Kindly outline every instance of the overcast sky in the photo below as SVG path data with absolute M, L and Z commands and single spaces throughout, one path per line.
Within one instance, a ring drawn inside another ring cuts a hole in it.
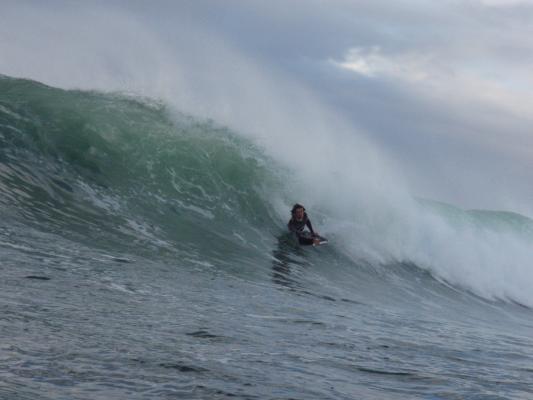
M 92 61 L 100 54 L 114 49 L 113 42 L 126 43 L 125 38 L 146 47 L 167 46 L 174 52 L 174 60 L 189 65 L 201 53 L 207 63 L 231 64 L 225 54 L 231 54 L 254 66 L 254 74 L 263 75 L 269 84 L 295 84 L 350 122 L 354 130 L 364 135 L 389 157 L 405 177 L 413 194 L 454 203 L 467 208 L 489 208 L 513 210 L 533 216 L 533 183 L 530 179 L 533 163 L 533 0 L 440 0 L 350 1 L 334 0 L 192 1 L 133 2 L 5 2 L 0 20 L 0 73 L 28 77 L 67 87 L 84 86 L 74 70 L 83 70 L 72 58 L 82 59 L 86 68 L 121 69 L 107 59 L 105 67 Z M 208 74 L 187 75 L 187 80 L 212 80 L 214 68 Z M 205 53 L 176 43 L 185 41 L 206 47 Z M 220 80 L 232 66 L 220 66 Z M 232 51 L 216 53 L 222 45 Z M 117 16 L 121 16 L 120 28 L 116 28 Z M 149 70 L 148 60 L 139 60 Z M 191 37 L 203 36 L 199 42 Z
M 214 2 L 208 8 L 203 1 L 188 9 L 192 16 L 224 36 L 248 54 L 288 71 L 294 79 L 301 80 L 318 92 L 320 96 L 340 110 L 397 158 L 420 195 L 451 201 L 470 207 L 526 207 L 521 204 L 533 200 L 530 176 L 533 164 L 533 137 L 531 127 L 533 116 L 533 1 L 484 1 L 470 0 L 448 1 L 373 1 L 334 1 Z

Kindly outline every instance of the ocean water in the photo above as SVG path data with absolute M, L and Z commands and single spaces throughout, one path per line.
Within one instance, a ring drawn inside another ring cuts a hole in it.
M 357 191 L 343 191 L 342 201 L 331 204 L 336 195 L 311 197 L 313 192 L 331 190 L 329 184 L 318 182 L 305 199 L 300 198 L 298 173 L 248 138 L 213 121 L 180 113 L 161 101 L 122 94 L 57 89 L 32 81 L 0 76 L 0 399 L 533 399 L 533 274 L 530 261 L 533 221 L 514 213 L 462 209 L 434 201 L 414 198 L 409 206 L 370 209 Z M 316 229 L 331 240 L 327 247 L 297 247 L 285 232 L 290 206 L 296 201 L 305 203 Z

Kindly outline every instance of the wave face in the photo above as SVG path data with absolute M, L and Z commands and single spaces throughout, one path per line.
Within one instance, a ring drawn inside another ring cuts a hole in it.
M 34 82 L 4 77 L 0 79 L 1 157 L 2 204 L 12 215 L 21 217 L 37 226 L 67 235 L 76 234 L 78 239 L 114 244 L 135 243 L 154 248 L 164 247 L 172 251 L 187 245 L 201 246 L 203 242 L 223 238 L 235 241 L 234 233 L 259 240 L 257 227 L 271 231 L 276 225 L 264 199 L 264 190 L 275 190 L 276 180 L 267 167 L 269 162 L 254 146 L 213 123 L 171 113 L 164 105 L 124 95 L 54 89 Z
M 0 355 L 8 365 L 7 383 L 0 393 L 10 399 L 21 386 L 29 388 L 18 398 L 36 398 L 46 383 L 50 397 L 85 398 L 99 389 L 105 396 L 207 398 L 260 398 L 274 387 L 282 398 L 375 398 L 436 394 L 435 381 L 444 398 L 464 398 L 501 391 L 519 397 L 528 393 L 526 382 L 528 356 L 517 356 L 532 345 L 529 340 L 532 275 L 529 265 L 533 220 L 508 212 L 465 210 L 429 200 L 372 205 L 362 190 L 345 186 L 332 193 L 333 182 L 316 181 L 311 189 L 302 189 L 308 177 L 278 161 L 276 155 L 212 121 L 179 114 L 160 102 L 124 94 L 56 89 L 33 81 L 0 77 L 0 255 L 4 263 L 3 302 L 10 317 L 0 325 L 9 337 L 18 337 L 18 343 L 0 349 Z M 306 202 L 316 228 L 330 239 L 330 245 L 318 249 L 297 247 L 284 232 L 288 211 L 293 201 Z M 497 339 L 500 347 L 485 354 L 474 351 Z M 14 320 L 30 325 L 20 336 Z M 465 378 L 477 381 L 473 389 L 462 384 Z M 484 377 L 479 377 L 479 364 L 488 366 Z M 52 338 L 42 345 L 41 332 Z M 45 378 L 38 378 L 43 369 L 51 371 Z M 455 341 L 443 343 L 443 337 L 453 337 Z M 160 386 L 161 379 L 174 383 Z

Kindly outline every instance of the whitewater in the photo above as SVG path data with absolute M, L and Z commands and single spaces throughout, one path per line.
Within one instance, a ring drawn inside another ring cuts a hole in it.
M 4 76 L 0 77 L 0 249 L 1 287 L 0 398 L 5 399 L 398 399 L 524 399 L 532 397 L 533 355 L 533 273 L 530 267 L 533 220 L 512 212 L 461 209 L 449 204 L 410 195 L 398 177 L 384 178 L 383 163 L 362 141 L 357 142 L 361 157 L 351 158 L 350 137 L 346 136 L 341 145 L 324 141 L 306 149 L 314 155 L 314 164 L 292 155 L 298 140 L 288 138 L 284 144 L 229 127 L 225 122 L 184 112 L 162 99 L 117 91 L 65 90 L 35 81 Z M 290 208 L 294 202 L 304 202 L 316 229 L 331 240 L 329 245 L 316 248 L 298 247 L 285 233 Z M 368 173 L 352 172 L 356 165 Z

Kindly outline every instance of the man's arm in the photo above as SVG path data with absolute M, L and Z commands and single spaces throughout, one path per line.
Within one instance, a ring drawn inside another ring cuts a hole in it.
M 310 219 L 308 218 L 306 222 L 306 225 L 309 229 L 312 234 L 315 235 L 315 233 L 312 227 L 312 225 Z

